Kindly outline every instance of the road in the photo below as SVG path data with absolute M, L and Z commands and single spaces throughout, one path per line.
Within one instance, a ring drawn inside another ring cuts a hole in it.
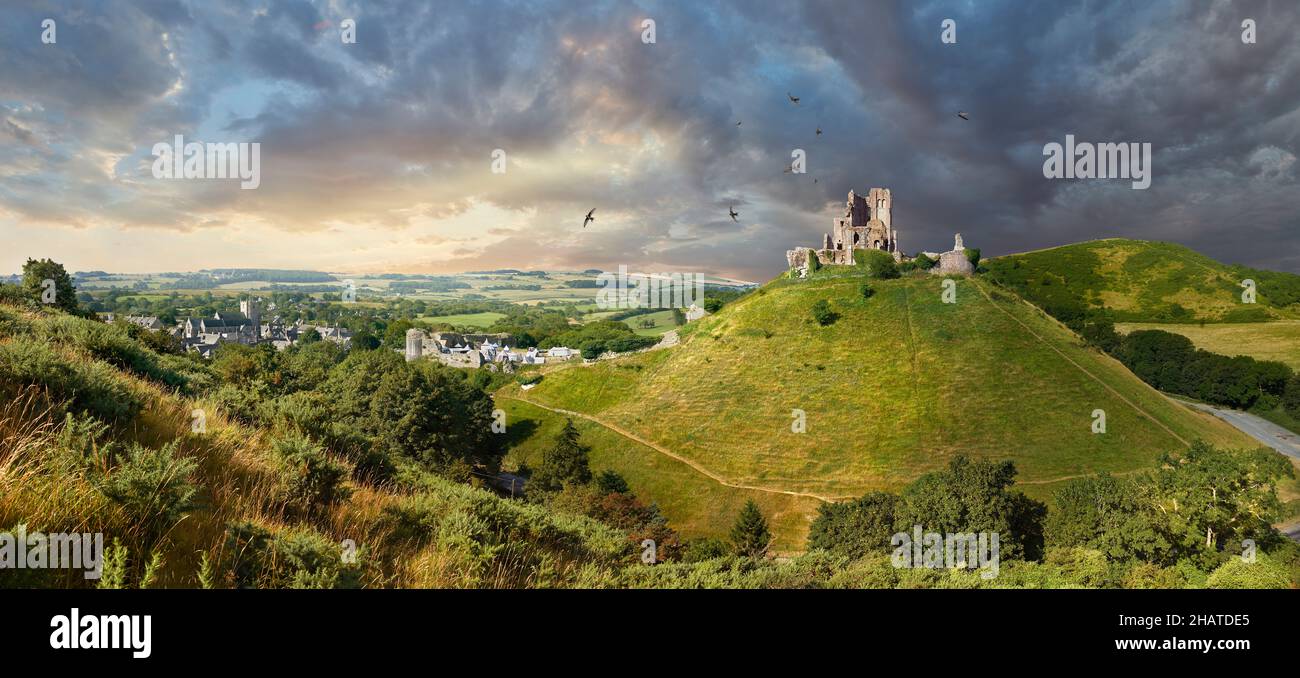
M 1296 460 L 1300 460 L 1300 436 L 1284 428 L 1250 413 L 1238 410 L 1219 408 L 1205 404 L 1171 397 L 1174 401 L 1209 413 L 1221 419 L 1260 442 Z M 1293 541 L 1300 542 L 1300 524 L 1288 524 L 1280 527 L 1281 532 Z
M 1300 460 L 1300 436 L 1276 424 L 1244 411 L 1220 408 L 1200 403 L 1196 403 L 1176 398 L 1176 401 L 1214 415 L 1262 443 L 1290 457 Z

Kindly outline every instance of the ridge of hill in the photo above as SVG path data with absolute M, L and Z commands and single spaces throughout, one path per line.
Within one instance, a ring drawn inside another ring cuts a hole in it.
M 1184 246 L 1171 243 L 1111 238 L 986 259 L 989 278 L 1016 291 L 1024 298 L 1062 317 L 1061 308 L 1073 306 L 1083 311 L 1107 310 L 1116 322 L 1247 322 L 1300 317 L 1300 275 L 1224 264 Z M 1256 303 L 1243 303 L 1244 280 L 1253 280 L 1256 286 Z

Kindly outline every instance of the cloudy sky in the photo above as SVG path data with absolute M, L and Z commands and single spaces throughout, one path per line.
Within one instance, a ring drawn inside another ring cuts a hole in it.
M 227 267 L 304 268 L 352 272 L 448 272 L 503 267 L 701 271 L 761 281 L 783 270 L 786 248 L 819 243 L 850 189 L 890 186 L 904 251 L 947 249 L 955 232 L 990 255 L 1112 236 L 1178 241 L 1223 261 L 1300 272 L 1300 169 L 1300 5 L 1294 2 L 907 2 L 751 0 L 692 2 L 337 0 L 150 0 L 102 2 L 4 0 L 0 22 L 0 274 L 17 271 L 26 257 L 53 257 L 74 270 L 155 271 Z M 1134 191 L 1126 180 L 1050 180 L 1043 177 L 1043 146 L 1068 134 L 1081 141 L 1151 143 L 1154 151 L 1152 187 Z M 244 191 L 237 180 L 166 180 L 152 176 L 152 148 L 180 133 L 189 141 L 261 143 L 261 185 Z M 807 152 L 807 174 L 784 173 L 795 148 Z M 339 30 L 347 18 L 356 21 L 356 43 L 344 45 Z M 55 44 L 42 44 L 42 20 L 56 21 Z M 956 22 L 956 44 L 940 40 L 945 18 Z M 1242 43 L 1244 19 L 1257 22 L 1256 43 Z M 506 173 L 492 173 L 493 149 L 506 152 Z M 655 42 L 643 42 L 645 19 L 655 21 Z M 584 230 L 581 218 L 594 206 L 596 222 Z

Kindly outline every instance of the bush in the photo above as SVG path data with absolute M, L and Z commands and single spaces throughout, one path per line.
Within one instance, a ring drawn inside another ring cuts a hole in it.
M 1258 553 L 1255 562 L 1249 564 L 1238 557 L 1233 557 L 1213 571 L 1208 578 L 1206 586 L 1213 589 L 1282 589 L 1291 588 L 1292 583 L 1287 569 L 1264 553 Z
M 869 284 L 863 283 L 860 287 L 860 293 L 863 299 L 869 299 L 875 295 L 875 291 Z
M 272 441 L 272 450 L 279 468 L 281 497 L 292 512 L 304 515 L 317 515 L 335 503 L 346 500 L 351 494 L 351 490 L 342 484 L 349 474 L 347 467 L 328 456 L 320 446 L 303 436 L 293 434 Z
M 542 380 L 544 375 L 537 373 L 532 374 L 521 374 L 516 377 L 517 383 L 521 385 L 529 385 L 538 383 Z
M 885 492 L 873 492 L 853 501 L 822 504 L 818 506 L 818 515 L 811 526 L 808 541 L 809 550 L 822 550 L 856 559 L 873 552 L 880 553 L 886 552 L 894 533 L 895 511 L 898 496 Z
M 723 539 L 712 537 L 705 537 L 688 541 L 683 549 L 681 560 L 685 563 L 697 563 L 720 558 L 730 558 L 734 551 L 731 545 Z
M 1293 417 L 1300 418 L 1300 375 L 1296 375 L 1287 381 L 1282 400 L 1282 405 L 1286 412 Z
M 892 254 L 880 250 L 864 249 L 865 250 L 854 250 L 855 264 L 864 269 L 869 277 L 877 279 L 895 279 L 901 276 L 898 265 L 895 261 Z
M 67 402 L 74 411 L 87 411 L 109 421 L 134 418 L 143 405 L 142 401 L 115 371 L 103 363 L 65 358 L 45 343 L 36 340 L 21 338 L 0 344 L 0 389 L 13 386 L 36 385 L 47 389 L 56 400 Z
M 222 564 L 227 583 L 238 588 L 357 588 L 360 584 L 360 569 L 357 563 L 343 563 L 342 546 L 313 531 L 301 529 L 275 533 L 252 522 L 233 522 L 227 526 L 224 554 L 228 559 Z
M 256 426 L 263 423 L 264 419 L 262 410 L 268 396 L 266 385 L 259 382 L 240 385 L 226 384 L 217 389 L 211 396 L 211 400 L 227 415 L 244 424 L 251 426 Z
M 630 493 L 630 488 L 627 482 L 621 475 L 614 471 L 610 470 L 605 470 L 598 475 L 595 480 L 595 484 L 598 491 L 603 494 L 614 493 Z
M 124 327 L 66 315 L 58 315 L 44 320 L 40 326 L 41 332 L 51 340 L 71 345 L 109 364 L 172 388 L 185 387 L 188 381 L 183 375 L 167 367 L 158 354 L 131 337 L 129 331 Z
M 838 321 L 839 315 L 831 310 L 829 303 L 823 299 L 816 302 L 811 309 L 812 316 L 817 323 L 822 326 L 828 326 Z
M 198 466 L 194 459 L 176 456 L 177 442 L 171 442 L 158 449 L 147 448 L 137 443 L 132 443 L 124 460 L 113 469 L 94 478 L 94 483 L 103 495 L 126 510 L 143 530 L 147 540 L 161 536 L 195 506 L 193 500 L 198 488 L 190 480 L 190 476 Z

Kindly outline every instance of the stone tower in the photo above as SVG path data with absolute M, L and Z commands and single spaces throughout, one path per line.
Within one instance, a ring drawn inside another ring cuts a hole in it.
M 886 188 L 870 188 L 867 200 L 870 208 L 870 219 L 879 221 L 883 224 L 885 231 L 892 233 L 892 199 L 890 189 Z
M 421 358 L 424 333 L 419 329 L 412 328 L 407 330 L 406 335 L 405 359 L 409 362 Z
M 261 340 L 260 305 L 258 300 L 251 299 L 240 301 L 240 313 L 249 319 L 252 325 L 252 332 L 255 340 Z

